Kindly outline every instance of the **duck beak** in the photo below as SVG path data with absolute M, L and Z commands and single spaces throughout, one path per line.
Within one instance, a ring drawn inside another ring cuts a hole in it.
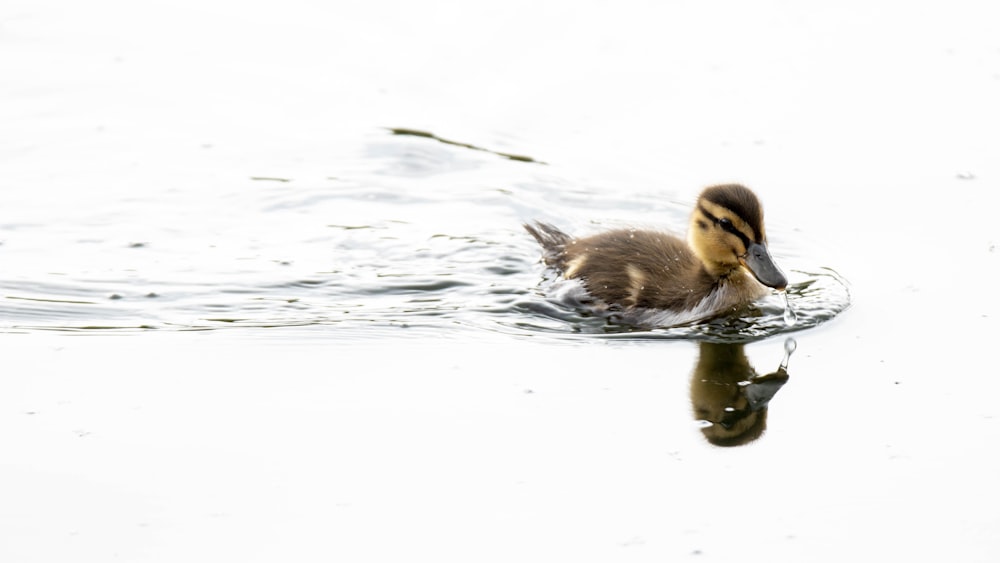
M 780 269 L 775 265 L 764 243 L 751 243 L 746 254 L 740 258 L 741 263 L 749 270 L 759 282 L 767 286 L 780 290 L 784 290 L 787 285 L 787 279 Z
M 770 401 L 780 389 L 789 379 L 787 372 L 784 368 L 780 368 L 777 372 L 753 378 L 748 385 L 744 386 L 744 393 L 751 407 L 751 411 L 758 411 L 767 407 Z

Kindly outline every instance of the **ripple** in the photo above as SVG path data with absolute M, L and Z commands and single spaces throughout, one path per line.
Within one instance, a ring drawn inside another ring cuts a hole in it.
M 477 151 L 488 152 L 515 161 L 541 164 L 545 163 L 531 157 L 524 155 L 513 154 L 489 149 L 466 143 L 445 139 L 427 131 L 405 128 L 389 128 L 389 131 L 395 135 L 412 136 L 436 140 L 440 143 Z
M 541 302 L 519 303 L 514 308 L 535 318 L 535 323 L 519 323 L 517 327 L 537 330 L 544 333 L 561 332 L 565 334 L 589 334 L 610 339 L 685 339 L 721 342 L 744 342 L 813 328 L 831 320 L 851 305 L 849 285 L 837 272 L 829 268 L 819 268 L 812 271 L 792 270 L 795 275 L 787 290 L 788 298 L 797 316 L 797 321 L 793 326 L 786 323 L 784 299 L 779 294 L 772 294 L 733 314 L 720 316 L 706 321 L 671 327 L 652 328 L 622 323 L 613 313 L 597 312 L 570 293 L 561 292 L 543 297 Z M 537 322 L 537 317 L 547 317 L 549 322 Z
M 116 225 L 103 215 L 63 224 L 57 239 L 44 224 L 27 224 L 8 230 L 3 246 L 6 271 L 19 273 L 0 281 L 0 314 L 6 330 L 222 331 L 272 329 L 287 334 L 314 334 L 342 339 L 372 339 L 416 335 L 460 339 L 479 334 L 564 341 L 587 339 L 691 339 L 737 341 L 808 329 L 829 321 L 851 304 L 847 284 L 832 270 L 810 266 L 794 269 L 788 293 L 799 320 L 792 328 L 783 323 L 784 304 L 776 294 L 739 313 L 694 325 L 653 330 L 621 324 L 570 295 L 551 292 L 559 276 L 539 263 L 539 249 L 519 224 L 535 217 L 552 217 L 582 230 L 629 225 L 683 225 L 690 206 L 663 193 L 600 185 L 529 158 L 448 140 L 422 131 L 399 129 L 381 134 L 363 147 L 357 160 L 338 161 L 304 179 L 257 176 L 212 197 L 196 192 L 135 199 L 113 213 L 142 228 L 109 229 L 96 238 L 91 224 Z M 36 257 L 62 240 L 89 240 L 87 245 L 41 266 Z M 790 247 L 793 256 L 817 255 Z M 811 247 L 796 236 L 796 245 Z

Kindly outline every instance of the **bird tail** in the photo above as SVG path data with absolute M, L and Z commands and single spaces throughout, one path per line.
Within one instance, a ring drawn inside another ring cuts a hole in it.
M 551 224 L 535 221 L 533 224 L 525 223 L 524 228 L 536 239 L 543 249 L 543 259 L 545 263 L 556 268 L 563 269 L 565 265 L 566 249 L 566 245 L 574 239 L 570 236 Z

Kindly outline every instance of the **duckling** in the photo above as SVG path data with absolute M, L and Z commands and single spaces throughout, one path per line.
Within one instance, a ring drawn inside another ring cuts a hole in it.
M 769 254 L 763 222 L 762 206 L 754 193 L 742 184 L 709 186 L 700 194 L 690 218 L 687 242 L 668 233 L 646 230 L 620 229 L 578 239 L 547 223 L 524 224 L 525 229 L 542 245 L 544 262 L 562 272 L 565 278 L 580 280 L 587 294 L 601 308 L 613 311 L 620 320 L 638 326 L 673 326 L 707 319 L 742 307 L 768 293 L 766 287 L 784 290 L 788 282 Z

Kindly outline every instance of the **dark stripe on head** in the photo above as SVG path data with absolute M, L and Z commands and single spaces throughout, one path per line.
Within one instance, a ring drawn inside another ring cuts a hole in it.
M 759 243 L 762 238 L 763 228 L 762 221 L 763 215 L 760 202 L 752 191 L 744 186 L 737 184 L 728 184 L 709 187 L 702 192 L 701 197 L 706 200 L 730 210 L 744 221 L 754 232 L 754 237 Z
M 699 205 L 698 208 L 702 214 L 725 231 L 738 237 L 744 245 L 745 250 L 749 248 L 751 242 L 745 234 L 739 230 L 727 219 L 720 219 L 711 214 L 704 206 Z

